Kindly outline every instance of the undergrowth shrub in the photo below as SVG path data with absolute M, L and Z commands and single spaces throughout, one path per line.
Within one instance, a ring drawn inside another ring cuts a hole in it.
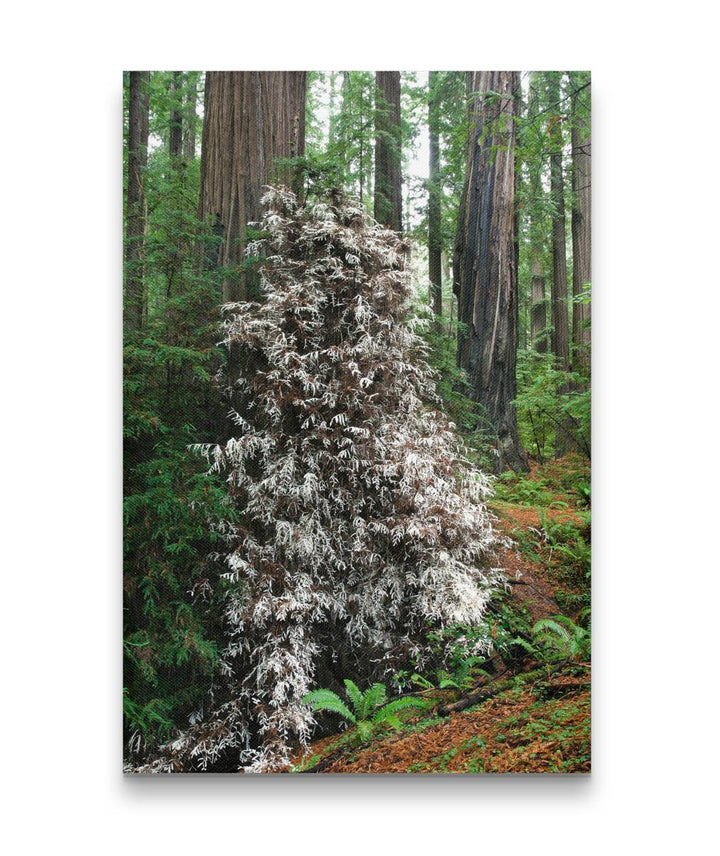
M 539 353 L 533 350 L 518 351 L 517 361 L 518 394 L 515 400 L 522 444 L 542 462 L 558 451 L 575 450 L 589 458 L 591 450 L 591 394 L 588 377 L 574 371 L 563 371 L 556 368 L 554 355 L 550 353 Z
M 397 235 L 376 225 L 359 205 L 334 197 L 331 203 L 300 207 L 292 194 L 281 188 L 267 191 L 262 246 L 249 246 L 249 253 L 264 258 L 261 273 L 264 301 L 227 305 L 224 338 L 234 375 L 221 378 L 232 397 L 233 436 L 222 445 L 201 447 L 214 473 L 224 478 L 237 515 L 226 520 L 225 579 L 232 585 L 225 606 L 225 645 L 219 656 L 223 685 L 216 685 L 214 704 L 197 713 L 194 724 L 170 740 L 144 771 L 248 769 L 267 772 L 287 768 L 293 743 L 308 741 L 314 723 L 313 712 L 302 700 L 319 676 L 326 684 L 348 674 L 365 686 L 392 673 L 400 664 L 433 655 L 426 631 L 456 624 L 479 625 L 492 594 L 504 584 L 501 572 L 491 566 L 498 539 L 483 501 L 490 485 L 487 478 L 468 464 L 456 432 L 438 408 L 433 374 L 425 359 L 427 350 L 407 315 L 409 289 L 403 269 L 405 246 Z M 489 651 L 490 639 L 478 636 L 468 655 Z

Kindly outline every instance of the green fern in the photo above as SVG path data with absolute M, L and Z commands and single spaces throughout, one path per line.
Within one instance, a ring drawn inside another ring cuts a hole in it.
M 572 659 L 577 660 L 586 658 L 590 655 L 591 637 L 589 630 L 579 626 L 565 616 L 558 615 L 551 618 L 538 621 L 533 628 L 533 636 L 535 645 L 543 649 L 550 660 Z
M 432 703 L 428 700 L 410 696 L 404 696 L 399 698 L 392 700 L 376 711 L 372 721 L 378 724 L 384 722 L 392 724 L 391 719 L 397 720 L 397 711 L 414 708 L 421 710 L 427 709 Z
M 307 694 L 302 700 L 302 704 L 309 704 L 314 711 L 324 710 L 338 714 L 354 725 L 356 742 L 364 743 L 370 741 L 378 727 L 388 725 L 400 731 L 403 723 L 397 715 L 399 711 L 412 708 L 427 709 L 431 703 L 427 700 L 409 696 L 402 697 L 387 702 L 387 691 L 384 684 L 375 683 L 363 693 L 352 680 L 345 679 L 346 692 L 355 712 L 354 714 L 337 694 L 327 689 L 318 689 Z
M 345 679 L 344 682 L 347 694 L 359 718 L 362 718 L 361 713 L 363 702 L 363 695 L 355 683 L 349 679 Z
M 381 707 L 387 701 L 387 693 L 385 685 L 380 683 L 375 683 L 364 693 L 358 719 L 365 720 L 370 719 L 377 708 Z
M 423 676 L 417 673 L 413 673 L 410 678 L 411 682 L 422 688 L 424 690 L 431 689 L 435 688 L 433 683 Z
M 302 700 L 302 704 L 309 704 L 314 711 L 324 710 L 337 713 L 354 724 L 357 724 L 357 719 L 354 715 L 337 694 L 327 689 L 318 689 L 307 694 Z

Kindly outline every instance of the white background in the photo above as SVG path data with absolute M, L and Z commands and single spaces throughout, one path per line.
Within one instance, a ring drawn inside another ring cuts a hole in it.
M 557 853 L 709 852 L 718 764 L 717 656 L 718 490 L 717 440 L 718 196 L 716 30 L 706 3 L 690 0 L 677 7 L 655 3 L 433 3 L 252 3 L 133 2 L 113 6 L 70 1 L 9 6 L 3 13 L 2 236 L 3 503 L 2 580 L 2 757 L 8 852 L 95 854 L 279 852 Z M 481 778 L 189 777 L 125 780 L 121 766 L 121 71 L 139 68 L 430 68 L 591 69 L 593 73 L 594 199 L 594 664 L 593 773 L 591 777 Z

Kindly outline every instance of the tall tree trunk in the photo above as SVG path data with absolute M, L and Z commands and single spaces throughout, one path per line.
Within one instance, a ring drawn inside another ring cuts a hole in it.
M 171 159 L 179 160 L 182 156 L 182 134 L 183 130 L 182 115 L 182 101 L 183 97 L 182 92 L 183 89 L 182 72 L 173 70 L 171 82 L 171 107 L 169 127 L 168 149 Z
M 170 85 L 170 97 L 171 95 L 169 122 L 168 145 L 170 168 L 173 173 L 177 191 L 183 180 L 182 172 L 185 166 L 182 160 L 184 88 L 182 72 L 173 70 Z M 174 222 L 168 222 L 168 232 L 166 273 L 167 279 L 166 296 L 168 300 L 182 290 L 182 262 L 183 250 L 182 227 L 178 219 L 178 211 L 174 210 Z
M 136 331 L 142 329 L 147 313 L 147 298 L 144 279 L 144 265 L 146 222 L 146 203 L 144 187 L 144 176 L 147 166 L 147 154 L 149 131 L 149 84 L 150 72 L 129 72 L 129 114 L 127 143 L 128 149 L 127 165 L 126 212 L 124 259 L 125 290 L 123 319 L 125 331 Z
M 547 353 L 547 335 L 545 331 L 547 327 L 545 293 L 545 274 L 543 260 L 542 247 L 532 246 L 531 251 L 531 344 L 540 353 Z
M 544 260 L 546 239 L 544 225 L 545 193 L 542 183 L 542 159 L 540 153 L 533 151 L 528 158 L 530 193 L 529 215 L 530 219 L 529 232 L 530 248 L 531 284 L 530 304 L 531 346 L 541 353 L 546 353 L 548 348 L 545 267 Z M 537 121 L 539 105 L 537 86 L 540 81 L 538 73 L 532 73 L 530 80 L 530 89 L 528 101 L 528 127 L 532 129 Z
M 557 360 L 557 367 L 562 370 L 568 370 L 569 364 L 568 310 L 567 296 L 568 290 L 566 252 L 566 234 L 564 197 L 562 120 L 560 113 L 560 86 L 561 72 L 548 72 L 549 122 L 550 161 L 552 212 L 552 244 L 553 274 L 551 292 L 553 331 L 551 337 L 552 351 Z
M 375 170 L 374 215 L 378 222 L 397 232 L 402 232 L 402 189 L 401 166 L 401 119 L 400 106 L 401 84 L 399 71 L 377 71 L 376 75 L 375 146 Z
M 588 289 L 591 279 L 591 128 L 589 119 L 590 111 L 582 102 L 589 101 L 589 88 L 579 89 L 586 82 L 585 75 L 573 75 L 571 82 L 573 89 L 571 100 L 572 124 L 571 128 L 573 205 L 571 222 L 573 254 L 573 298 L 577 297 Z M 589 326 L 590 314 L 590 303 L 573 302 L 573 329 L 574 361 L 579 368 L 588 369 L 590 365 L 590 348 L 591 334 Z
M 193 73 L 188 77 L 187 86 L 185 108 L 185 116 L 183 146 L 183 157 L 188 163 L 195 159 L 196 153 L 197 106 L 197 81 Z
M 442 274 L 443 280 L 448 281 L 451 277 L 450 255 L 443 250 L 441 255 L 442 265 Z
M 287 168 L 278 168 L 273 164 L 277 157 L 287 158 L 304 154 L 305 126 L 306 72 L 207 72 L 205 88 L 205 118 L 203 130 L 199 216 L 212 222 L 214 230 L 223 235 L 217 264 L 229 270 L 223 284 L 223 300 L 229 303 L 248 298 L 253 276 L 245 268 L 246 224 L 260 220 L 262 188 L 265 184 L 279 181 L 291 185 L 294 177 Z
M 467 172 L 460 205 L 454 265 L 454 289 L 458 299 L 459 320 L 464 326 L 458 340 L 458 364 L 467 371 L 474 398 L 479 402 L 495 432 L 498 470 L 508 469 L 527 470 L 527 461 L 519 439 L 514 402 L 516 395 L 516 355 L 518 343 L 518 300 L 517 221 L 515 209 L 515 116 L 520 93 L 519 71 L 472 72 L 469 81 L 470 92 L 481 94 L 471 103 L 470 114 L 472 125 L 468 139 Z
M 428 80 L 429 97 L 428 110 L 429 146 L 428 253 L 431 304 L 434 312 L 439 318 L 442 314 L 442 255 L 441 210 L 442 188 L 440 181 L 439 137 L 438 114 L 437 72 L 430 70 Z

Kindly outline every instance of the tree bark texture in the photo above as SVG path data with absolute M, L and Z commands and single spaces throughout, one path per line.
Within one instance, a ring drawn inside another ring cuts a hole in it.
M 591 139 L 590 110 L 583 104 L 590 99 L 589 88 L 578 91 L 579 79 L 572 77 L 573 93 L 571 100 L 572 124 L 571 128 L 573 204 L 571 219 L 573 258 L 573 298 L 577 297 L 589 288 L 591 281 Z M 590 304 L 574 301 L 573 306 L 573 330 L 574 360 L 577 366 L 586 369 L 590 367 Z
M 539 155 L 528 158 L 528 164 L 530 187 L 530 225 L 529 230 L 530 248 L 531 284 L 530 330 L 531 344 L 539 353 L 546 353 L 548 348 L 545 261 L 545 225 L 543 215 L 545 204 L 545 193 L 542 182 L 542 161 Z M 538 74 L 534 72 L 530 80 L 530 92 L 528 102 L 528 124 L 536 122 L 539 108 L 537 92 Z
M 194 159 L 196 155 L 197 104 L 197 81 L 193 75 L 188 80 L 185 105 L 185 117 L 183 143 L 183 157 L 188 163 Z
M 305 126 L 306 72 L 207 72 L 205 86 L 205 119 L 203 127 L 199 213 L 201 219 L 210 221 L 216 234 L 222 235 L 217 262 L 229 271 L 223 283 L 223 302 L 234 302 L 246 299 L 252 276 L 245 268 L 246 224 L 260 220 L 263 185 L 278 182 L 292 185 L 294 176 L 289 168 L 275 166 L 275 158 L 288 158 L 304 155 Z
M 399 71 L 377 71 L 376 75 L 375 148 L 375 169 L 374 216 L 379 223 L 397 232 L 402 232 L 402 189 L 401 166 L 401 121 L 400 106 L 401 84 Z
M 137 71 L 129 73 L 129 110 L 127 148 L 127 183 L 125 199 L 126 210 L 124 260 L 124 275 L 125 285 L 123 318 L 125 331 L 139 331 L 144 325 L 147 313 L 147 299 L 144 280 L 144 267 L 146 220 L 146 201 L 144 187 L 144 176 L 147 166 L 147 152 L 149 132 L 149 86 L 150 72 Z
M 543 260 L 542 247 L 538 248 L 532 246 L 531 251 L 531 341 L 534 348 L 540 353 L 547 353 L 547 336 L 546 332 L 547 324 L 545 294 L 545 274 Z
M 564 195 L 562 119 L 560 112 L 560 84 L 561 72 L 549 72 L 549 108 L 548 131 L 550 147 L 551 198 L 553 207 L 552 218 L 552 244 L 553 274 L 551 290 L 552 316 L 552 328 L 551 343 L 552 351 L 557 360 L 557 367 L 562 370 L 569 370 L 569 358 L 568 307 L 567 300 L 568 287 L 567 276 L 565 210 Z
M 440 181 L 439 130 L 438 123 L 438 101 L 436 89 L 437 81 L 437 72 L 429 71 L 428 86 L 430 95 L 428 109 L 429 144 L 428 221 L 428 255 L 431 305 L 436 316 L 442 316 L 442 249 L 441 216 L 442 187 Z
M 170 114 L 168 148 L 171 159 L 178 160 L 182 157 L 182 138 L 183 130 L 182 113 L 183 87 L 182 72 L 173 70 L 171 82 L 171 98 L 172 106 Z
M 173 71 L 170 83 L 170 104 L 168 146 L 170 166 L 179 187 L 183 180 L 183 171 L 186 165 L 183 161 L 183 118 L 184 96 L 184 77 L 182 71 Z M 168 233 L 166 272 L 167 279 L 166 290 L 166 300 L 183 291 L 182 266 L 184 252 L 181 223 L 176 213 L 168 219 L 166 226 Z
M 519 71 L 472 72 L 469 81 L 470 93 L 480 93 L 470 104 L 471 127 L 468 140 L 467 171 L 460 206 L 454 264 L 454 290 L 458 300 L 459 319 L 463 327 L 458 339 L 458 365 L 467 372 L 473 396 L 482 407 L 495 434 L 499 469 L 527 470 L 527 461 L 519 440 L 516 413 L 512 403 L 516 396 L 516 354 L 518 343 L 518 288 L 517 221 L 515 209 L 515 116 L 520 93 Z

